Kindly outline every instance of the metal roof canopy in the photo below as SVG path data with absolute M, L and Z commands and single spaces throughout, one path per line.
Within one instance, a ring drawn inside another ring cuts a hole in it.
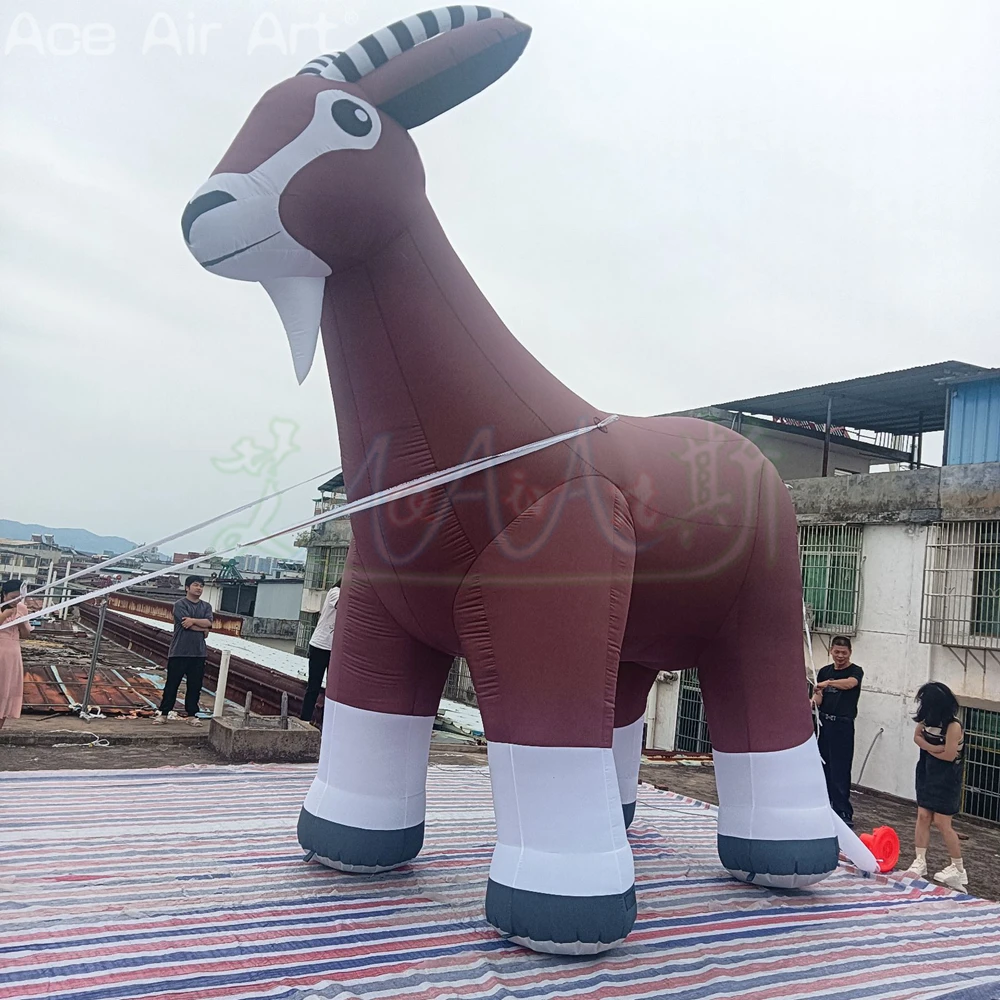
M 751 398 L 715 404 L 729 410 L 809 421 L 822 425 L 826 422 L 829 403 L 832 399 L 832 423 L 837 426 L 902 435 L 913 435 L 945 429 L 948 387 L 952 382 L 988 373 L 992 369 L 957 361 L 947 361 L 934 364 Z
M 336 474 L 328 481 L 318 487 L 318 492 L 323 493 L 343 493 L 345 489 L 345 482 L 343 472 Z

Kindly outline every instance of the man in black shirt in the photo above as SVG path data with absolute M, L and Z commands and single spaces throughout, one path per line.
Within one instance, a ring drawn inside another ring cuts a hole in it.
M 853 829 L 853 808 L 850 801 L 851 779 L 854 748 L 854 731 L 862 680 L 864 675 L 861 667 L 851 662 L 852 646 L 850 638 L 835 635 L 831 643 L 830 653 L 833 663 L 826 665 L 819 671 L 812 701 L 818 708 L 820 723 L 818 744 L 823 764 L 831 807 Z
M 181 680 L 186 678 L 185 708 L 188 723 L 195 726 L 203 725 L 197 715 L 203 680 L 207 649 L 205 636 L 212 628 L 214 618 L 211 604 L 200 599 L 204 588 L 204 579 L 198 576 L 190 576 L 185 580 L 186 596 L 173 605 L 174 633 L 168 652 L 167 674 L 161 706 L 153 721 L 157 725 L 176 717 L 173 710 Z

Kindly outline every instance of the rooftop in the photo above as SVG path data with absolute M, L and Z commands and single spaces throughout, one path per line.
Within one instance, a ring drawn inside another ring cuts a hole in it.
M 1000 374 L 1000 369 L 991 369 L 958 361 L 947 361 L 939 363 L 715 404 L 727 410 L 825 424 L 830 407 L 832 423 L 867 430 L 902 435 L 915 435 L 944 429 L 948 388 L 958 382 Z

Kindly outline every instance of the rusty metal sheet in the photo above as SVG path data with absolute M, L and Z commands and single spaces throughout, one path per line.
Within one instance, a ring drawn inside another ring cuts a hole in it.
M 81 709 L 90 666 L 74 665 L 38 664 L 25 672 L 23 711 L 43 713 L 68 713 Z M 152 713 L 158 706 L 162 693 L 152 679 L 128 668 L 117 669 L 103 666 L 97 666 L 89 700 L 90 706 L 99 708 L 106 715 Z
M 108 609 L 173 623 L 173 602 L 161 601 L 152 598 L 125 594 L 113 594 L 108 597 Z M 240 616 L 213 611 L 214 631 L 240 637 L 244 619 Z
M 306 686 L 305 680 L 292 677 L 239 656 L 231 655 L 226 698 L 242 704 L 248 692 L 252 693 L 252 711 L 262 714 L 274 715 L 279 711 L 282 692 L 289 695 L 289 711 L 297 714 L 300 710 Z M 106 618 L 104 638 L 159 664 L 165 664 L 171 636 L 168 631 L 109 612 Z M 205 674 L 205 690 L 213 690 L 218 678 L 221 650 L 209 647 L 207 651 Z M 82 619 L 89 624 L 95 624 L 98 616 L 96 605 L 85 603 L 80 605 Z M 321 724 L 324 700 L 321 696 L 317 704 L 314 719 Z M 105 658 L 103 643 L 101 658 Z
M 39 629 L 21 642 L 21 648 L 25 671 L 23 706 L 24 712 L 65 713 L 79 710 L 86 690 L 94 639 L 93 633 L 64 627 Z M 135 653 L 130 653 L 112 642 L 102 643 L 90 697 L 90 705 L 99 707 L 104 714 L 126 714 L 152 712 L 158 706 L 163 680 L 154 674 L 155 665 Z

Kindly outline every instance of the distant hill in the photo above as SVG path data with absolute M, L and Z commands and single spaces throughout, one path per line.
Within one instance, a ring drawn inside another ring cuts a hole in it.
M 53 528 L 36 524 L 25 524 L 15 521 L 0 519 L 0 538 L 15 540 L 30 540 L 33 534 L 53 534 L 56 544 L 71 547 L 82 552 L 100 554 L 107 550 L 117 555 L 137 547 L 137 543 L 118 536 L 101 536 L 80 528 Z

